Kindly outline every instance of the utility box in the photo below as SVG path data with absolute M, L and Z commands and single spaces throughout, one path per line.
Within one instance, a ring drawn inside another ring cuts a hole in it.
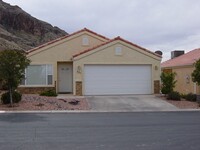
M 171 54 L 171 59 L 175 58 L 184 54 L 184 50 L 174 50 L 176 51 L 172 51 Z

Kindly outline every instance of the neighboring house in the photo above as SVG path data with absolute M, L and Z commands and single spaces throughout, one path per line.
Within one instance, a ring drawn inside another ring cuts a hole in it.
M 198 94 L 200 93 L 200 89 L 192 80 L 192 79 L 191 75 L 194 69 L 194 64 L 199 58 L 200 60 L 200 49 L 196 49 L 180 56 L 176 57 L 164 62 L 161 64 L 162 70 L 162 71 L 167 72 L 175 72 L 176 74 L 176 78 L 177 82 L 176 84 L 175 91 L 185 94 L 191 93 Z
M 25 71 L 26 75 L 25 79 L 19 89 L 22 93 L 37 93 L 43 91 L 41 90 L 53 89 L 60 93 L 72 93 L 75 95 L 112 95 L 121 94 L 148 94 L 159 93 L 160 79 L 161 67 L 160 69 L 161 56 L 142 47 L 138 46 L 119 37 L 113 39 L 109 39 L 85 28 L 79 31 L 30 50 L 27 55 L 31 60 L 31 64 Z

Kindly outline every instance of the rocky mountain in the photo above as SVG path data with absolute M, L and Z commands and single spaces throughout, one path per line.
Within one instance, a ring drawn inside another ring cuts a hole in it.
M 48 23 L 45 22 L 37 19 L 33 17 L 29 14 L 22 10 L 20 7 L 16 6 L 11 6 L 11 5 L 0 0 L 0 50 L 9 49 L 13 49 L 26 50 L 30 49 L 47 42 L 62 36 L 67 35 L 67 33 L 63 30 L 59 29 L 58 27 L 54 27 Z

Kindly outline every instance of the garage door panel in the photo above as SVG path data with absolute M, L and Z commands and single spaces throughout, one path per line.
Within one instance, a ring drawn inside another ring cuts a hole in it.
M 151 94 L 151 66 L 149 65 L 85 65 L 84 72 L 85 72 L 84 77 L 85 95 L 104 95 L 123 94 Z

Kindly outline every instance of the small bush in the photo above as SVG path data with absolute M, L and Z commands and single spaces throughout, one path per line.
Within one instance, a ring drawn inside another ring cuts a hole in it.
M 52 97 L 56 97 L 57 95 L 57 93 L 53 90 L 48 90 L 46 91 L 45 91 L 41 93 L 40 92 L 40 96 L 45 96 Z
M 168 72 L 162 72 L 160 77 L 161 79 L 162 85 L 161 90 L 162 94 L 168 94 L 173 91 L 174 88 L 177 81 L 175 81 L 175 75 L 177 74 L 170 72 L 172 73 Z
M 186 100 L 195 102 L 196 100 L 196 94 L 190 93 L 188 94 L 187 94 L 185 98 Z
M 181 98 L 186 99 L 186 94 L 181 94 Z
M 161 89 L 161 93 L 163 94 L 167 94 L 169 90 L 167 88 L 163 87 Z
M 179 92 L 173 91 L 174 92 L 170 92 L 168 95 L 167 99 L 170 100 L 175 100 L 180 101 L 181 100 L 181 96 L 180 96 Z
M 2 94 L 1 98 L 1 102 L 4 104 L 10 104 L 10 94 L 11 93 L 7 92 L 3 94 Z M 15 91 L 12 93 L 13 104 L 14 103 L 19 103 L 21 101 L 22 95 L 19 93 Z

